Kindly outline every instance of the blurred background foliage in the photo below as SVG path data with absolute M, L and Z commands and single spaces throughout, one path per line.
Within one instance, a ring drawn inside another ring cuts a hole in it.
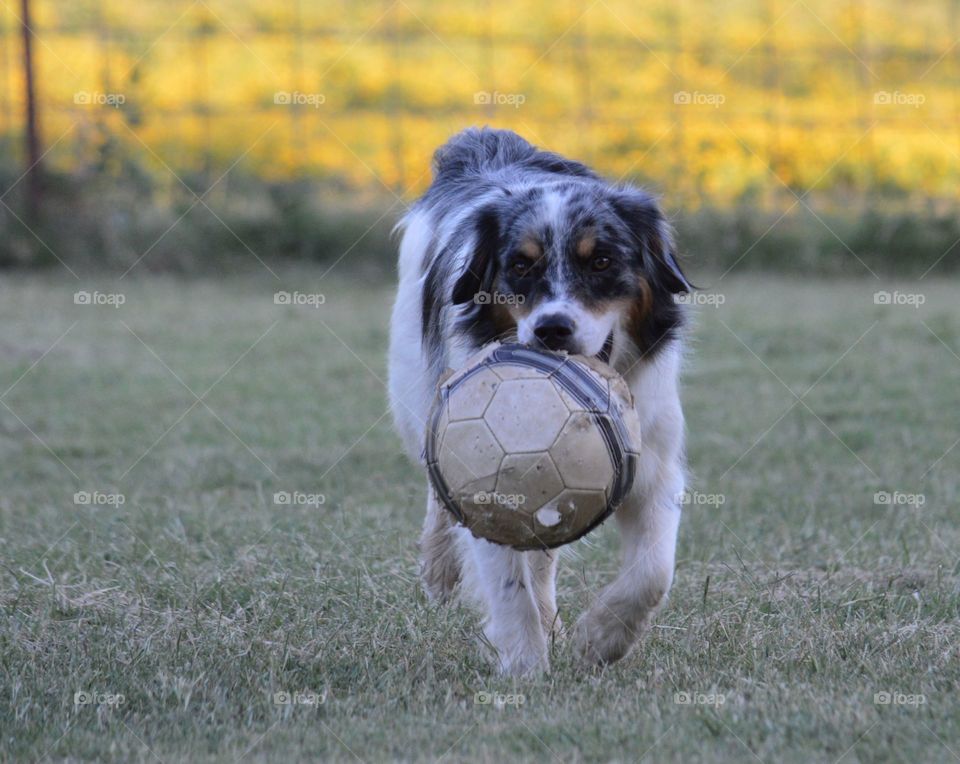
M 906 7 L 892 0 L 741 0 L 720 4 L 705 0 L 494 3 L 489 0 L 444 4 L 413 0 L 382 2 L 86 0 L 31 0 L 36 78 L 45 175 L 43 213 L 30 221 L 20 211 L 24 168 L 24 91 L 18 4 L 0 6 L 0 264 L 74 263 L 84 266 L 188 270 L 282 256 L 348 262 L 380 269 L 391 260 L 388 228 L 429 181 L 429 157 L 449 135 L 471 124 L 512 128 L 535 143 L 589 162 L 610 178 L 640 182 L 661 195 L 691 259 L 709 268 L 770 268 L 865 273 L 878 268 L 914 273 L 956 267 L 960 167 L 960 0 L 920 0 Z

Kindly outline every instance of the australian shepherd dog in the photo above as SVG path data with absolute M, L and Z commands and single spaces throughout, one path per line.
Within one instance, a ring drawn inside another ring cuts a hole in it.
M 586 665 L 604 664 L 622 658 L 648 626 L 672 585 L 681 496 L 685 486 L 684 423 L 678 389 L 684 332 L 685 294 L 692 290 L 676 259 L 671 229 L 653 197 L 636 187 L 610 183 L 583 164 L 537 148 L 511 131 L 470 128 L 456 135 L 435 153 L 433 183 L 400 222 L 399 289 L 392 315 L 389 355 L 389 391 L 396 425 L 411 459 L 423 465 L 425 425 L 438 380 L 491 340 L 502 339 L 602 358 L 628 381 L 640 416 L 643 442 L 634 486 L 614 515 L 621 535 L 622 564 L 617 577 L 599 592 L 568 634 L 575 656 Z M 510 676 L 548 671 L 551 636 L 563 633 L 556 605 L 557 550 L 519 551 L 475 538 L 452 518 L 428 485 L 426 516 L 420 545 L 422 582 L 430 599 L 442 603 L 458 592 L 482 609 L 486 641 L 500 670 Z

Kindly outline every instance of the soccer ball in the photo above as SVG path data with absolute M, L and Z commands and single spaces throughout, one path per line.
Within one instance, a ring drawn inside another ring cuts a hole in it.
M 595 359 L 537 350 L 524 345 L 492 343 L 473 356 L 461 370 L 442 379 L 427 425 L 425 456 L 428 474 L 441 502 L 474 536 L 522 550 L 553 548 L 574 541 L 602 523 L 616 508 L 632 486 L 640 444 L 639 422 L 627 384 L 612 368 Z

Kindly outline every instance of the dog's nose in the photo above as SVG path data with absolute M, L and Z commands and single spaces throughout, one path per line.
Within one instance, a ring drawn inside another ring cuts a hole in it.
M 571 350 L 575 326 L 573 320 L 561 314 L 551 314 L 540 319 L 534 329 L 534 335 L 541 344 L 551 350 Z

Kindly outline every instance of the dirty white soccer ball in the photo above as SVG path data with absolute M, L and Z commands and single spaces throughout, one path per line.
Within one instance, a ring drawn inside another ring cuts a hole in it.
M 612 368 L 595 359 L 537 350 L 524 345 L 491 343 L 468 361 L 462 369 L 442 380 L 427 425 L 425 456 L 430 480 L 444 506 L 477 537 L 523 550 L 553 548 L 576 540 L 603 522 L 618 506 L 632 485 L 640 446 L 639 422 L 627 384 Z

